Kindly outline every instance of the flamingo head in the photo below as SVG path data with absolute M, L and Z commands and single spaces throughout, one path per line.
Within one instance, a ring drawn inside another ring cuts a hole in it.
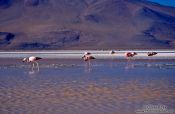
M 85 52 L 84 55 L 90 55 L 92 53 L 88 52 Z
M 85 54 L 84 56 L 81 57 L 84 58 L 85 58 Z
M 23 58 L 22 62 L 28 62 L 28 59 L 27 58 Z
M 109 54 L 115 54 L 115 51 L 113 50 L 109 52 L 111 53 Z

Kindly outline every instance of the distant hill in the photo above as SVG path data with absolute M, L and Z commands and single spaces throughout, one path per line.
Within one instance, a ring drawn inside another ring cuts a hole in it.
M 12 50 L 17 49 L 21 50 L 42 49 L 142 49 L 146 48 L 150 49 L 161 48 L 175 49 L 175 8 L 173 7 L 164 6 L 144 0 L 0 0 L 0 50 Z

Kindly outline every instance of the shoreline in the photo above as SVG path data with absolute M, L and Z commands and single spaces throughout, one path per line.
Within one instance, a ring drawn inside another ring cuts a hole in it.
M 36 56 L 47 59 L 82 59 L 82 57 L 84 54 L 84 52 L 89 52 L 97 59 L 112 59 L 119 60 L 126 59 L 147 60 L 151 59 L 152 60 L 175 60 L 175 50 L 114 50 L 115 52 L 115 54 L 110 54 L 110 51 L 112 50 L 60 50 L 58 51 L 52 50 L 48 51 L 16 51 L 12 52 L 4 51 L 5 52 L 0 51 L 0 59 L 4 59 L 4 58 L 8 59 L 17 58 L 15 59 L 20 59 L 26 57 L 32 56 Z M 126 52 L 135 52 L 138 54 L 136 56 L 129 58 L 124 56 Z M 158 54 L 154 56 L 147 56 L 147 52 L 157 52 Z
M 92 65 L 96 64 L 95 65 L 103 63 L 102 64 L 106 63 L 109 64 L 113 65 L 111 64 L 117 64 L 124 63 L 132 65 L 132 64 L 143 63 L 147 64 L 154 63 L 152 64 L 157 63 L 166 63 L 168 62 L 173 64 L 175 63 L 175 59 L 133 59 L 129 60 L 125 59 L 96 59 L 97 60 L 92 60 L 91 63 Z M 83 61 L 85 60 L 79 59 L 49 59 L 45 58 L 37 62 L 41 65 L 43 64 L 46 65 L 56 65 L 54 64 L 61 65 L 87 65 L 87 62 Z M 22 62 L 22 59 L 16 58 L 0 58 L 0 67 L 7 66 L 12 66 L 10 65 L 14 66 L 15 64 L 15 66 L 26 65 L 30 65 L 32 64 L 27 64 Z

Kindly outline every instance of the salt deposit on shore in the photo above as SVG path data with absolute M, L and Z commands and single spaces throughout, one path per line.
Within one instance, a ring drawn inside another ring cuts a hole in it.
M 115 52 L 115 54 L 110 54 L 110 51 L 112 50 L 60 50 L 58 51 L 53 50 L 49 51 L 1 51 L 0 54 L 0 58 L 21 58 L 31 56 L 38 56 L 43 58 L 58 59 L 81 59 L 82 55 L 83 57 L 84 52 L 91 52 L 92 55 L 97 59 L 126 59 L 125 54 L 127 52 L 135 52 L 138 54 L 135 56 L 131 58 L 134 59 L 175 59 L 175 50 L 114 50 Z M 147 52 L 157 52 L 158 54 L 154 56 L 149 57 L 147 56 Z

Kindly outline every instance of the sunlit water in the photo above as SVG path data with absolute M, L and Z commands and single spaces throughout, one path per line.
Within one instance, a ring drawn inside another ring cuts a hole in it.
M 145 105 L 165 105 L 169 109 L 175 109 L 175 62 L 171 61 L 167 62 L 137 61 L 129 61 L 131 62 L 123 61 L 107 60 L 99 61 L 95 60 L 90 63 L 86 63 L 80 60 L 60 61 L 53 60 L 47 61 L 40 61 L 40 70 L 34 69 L 32 72 L 31 66 L 23 63 L 18 60 L 14 60 L 9 62 L 1 62 L 0 69 L 0 114 L 136 114 L 138 109 L 140 109 Z

